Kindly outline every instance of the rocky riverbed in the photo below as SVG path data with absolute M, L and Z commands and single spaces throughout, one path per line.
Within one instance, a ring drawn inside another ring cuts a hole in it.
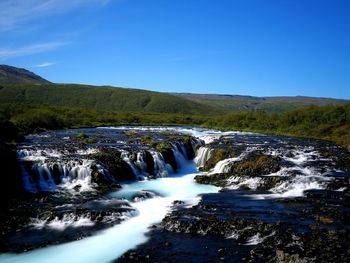
M 148 233 L 149 241 L 124 254 L 117 262 L 270 262 L 348 262 L 350 258 L 349 242 L 350 238 L 349 224 L 350 220 L 349 166 L 350 156 L 347 151 L 339 147 L 325 142 L 308 140 L 266 136 L 239 136 L 222 136 L 206 145 L 201 149 L 202 157 L 197 159 L 200 170 L 210 171 L 195 177 L 196 182 L 203 184 L 211 184 L 222 188 L 218 193 L 203 195 L 199 204 L 189 208 L 174 203 L 174 209 L 156 226 Z
M 96 243 L 93 238 L 103 230 L 113 228 L 124 240 L 118 241 L 118 236 L 111 236 L 116 247 L 106 259 L 122 262 L 346 262 L 350 260 L 349 240 L 350 152 L 334 144 L 322 141 L 261 135 L 250 133 L 224 132 L 193 128 L 171 127 L 119 127 L 109 128 L 55 131 L 29 136 L 18 148 L 18 158 L 23 177 L 24 196 L 12 200 L 1 219 L 2 252 L 33 250 L 28 254 L 0 256 L 0 262 L 25 261 L 33 258 L 38 262 L 45 262 L 46 251 L 69 251 L 68 241 L 79 240 Z M 117 245 L 134 238 L 132 228 L 129 233 L 122 228 L 134 220 L 136 224 L 145 224 L 136 236 L 147 234 L 147 239 L 141 238 L 119 251 Z M 77 241 L 73 245 L 83 249 L 84 244 Z M 88 262 L 82 258 L 71 262 Z M 48 250 L 41 250 L 36 248 L 48 246 Z M 67 243 L 62 246 L 54 246 L 60 243 Z M 158 218 L 154 213 L 159 209 Z M 101 257 L 99 262 L 107 261 Z M 201 198 L 194 199 L 199 193 Z M 95 255 L 99 254 L 96 247 Z

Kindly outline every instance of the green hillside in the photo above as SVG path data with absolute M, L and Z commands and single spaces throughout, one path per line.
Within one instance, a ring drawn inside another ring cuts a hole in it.
M 39 85 L 33 84 L 22 85 L 12 84 L 7 84 L 0 87 L 0 103 L 42 104 L 70 107 L 86 108 L 91 109 L 116 111 L 131 112 L 145 112 L 168 113 L 175 113 L 208 115 L 221 113 L 224 110 L 219 110 L 214 107 L 205 105 L 183 98 L 163 93 L 142 90 L 119 88 L 104 86 L 94 86 L 71 84 L 43 84 Z
M 43 84 L 50 83 L 50 82 L 35 74 L 25 69 L 19 68 L 14 67 L 6 65 L 0 65 L 0 84 L 12 83 L 17 84 Z
M 242 112 L 257 111 L 262 111 L 274 113 L 283 112 L 301 108 L 312 105 L 319 106 L 332 104 L 337 105 L 345 104 L 350 102 L 349 100 L 344 100 L 328 98 L 320 98 L 300 96 L 290 97 L 258 97 L 248 96 L 230 95 L 208 94 L 177 93 L 172 93 L 172 94 L 180 97 L 189 99 L 193 101 L 209 105 L 228 111 L 238 111 Z

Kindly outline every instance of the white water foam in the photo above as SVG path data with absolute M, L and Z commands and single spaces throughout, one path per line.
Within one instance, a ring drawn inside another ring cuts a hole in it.
M 246 245 L 256 245 L 261 243 L 266 239 L 271 236 L 275 235 L 275 231 L 272 232 L 272 233 L 266 236 L 262 237 L 261 237 L 260 233 L 258 233 L 255 235 L 249 238 L 245 244 Z
M 94 224 L 95 223 L 91 221 L 89 217 L 85 216 L 77 217 L 75 214 L 71 213 L 69 214 L 65 214 L 61 220 L 57 216 L 55 219 L 48 221 L 49 220 L 44 220 L 34 219 L 31 223 L 32 226 L 39 229 L 48 228 L 56 230 L 61 230 L 61 231 L 67 228 L 68 227 L 73 227 L 75 228 L 85 226 L 93 226 Z
M 230 185 L 226 188 L 233 190 L 238 189 L 244 187 L 244 188 L 248 188 L 252 190 L 256 190 L 263 182 L 263 179 L 259 177 L 248 177 L 240 176 L 238 177 L 232 177 L 227 180 L 227 181 Z

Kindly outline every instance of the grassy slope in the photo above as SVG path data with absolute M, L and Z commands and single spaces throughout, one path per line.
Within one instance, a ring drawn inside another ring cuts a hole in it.
M 44 104 L 62 106 L 86 108 L 100 110 L 132 112 L 147 112 L 170 113 L 197 114 L 201 114 L 206 115 L 222 113 L 223 111 L 210 106 L 205 105 L 172 95 L 156 92 L 142 90 L 119 88 L 94 86 L 71 84 L 47 84 L 37 85 L 34 84 L 30 85 L 4 85 L 0 90 L 0 103 Z
M 294 97 L 257 97 L 247 96 L 227 95 L 205 94 L 176 93 L 173 93 L 174 95 L 192 100 L 198 102 L 209 105 L 225 110 L 234 111 L 262 111 L 279 113 L 301 108 L 312 105 L 318 105 L 318 106 L 330 104 L 334 104 L 338 105 L 350 102 L 346 100 L 324 98 L 304 97 L 300 96 Z

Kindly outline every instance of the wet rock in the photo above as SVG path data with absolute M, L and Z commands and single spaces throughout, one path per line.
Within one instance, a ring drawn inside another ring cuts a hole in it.
M 121 262 L 121 263 L 125 262 L 142 263 L 151 262 L 150 259 L 149 255 L 143 255 L 138 252 L 134 251 L 130 251 L 126 253 L 116 261 L 114 262 Z
M 239 175 L 265 175 L 277 172 L 279 169 L 280 171 L 280 166 L 278 162 L 279 158 L 267 155 L 262 155 L 258 153 L 254 152 L 253 152 L 241 161 L 235 162 L 231 169 L 232 173 Z
M 214 168 L 217 163 L 222 160 L 230 158 L 237 157 L 240 153 L 240 151 L 239 150 L 229 146 L 228 147 L 222 148 L 215 148 L 211 150 L 210 157 L 202 168 L 203 171 L 208 171 L 213 168 Z
M 173 205 L 181 205 L 185 204 L 185 202 L 180 200 L 175 200 L 173 203 Z
M 157 144 L 156 149 L 159 153 L 161 153 L 163 157 L 165 162 L 171 165 L 174 171 L 176 172 L 177 170 L 177 165 L 173 150 L 172 149 L 171 145 L 168 143 L 159 143 L 161 144 Z
M 241 182 L 250 178 L 259 178 L 261 182 L 258 186 L 257 190 L 266 190 L 270 189 L 283 181 L 283 178 L 275 176 L 262 176 L 276 172 L 280 170 L 280 166 L 278 158 L 266 155 L 255 154 L 251 154 L 246 158 L 240 161 L 233 163 L 230 169 L 231 171 L 227 173 L 204 175 L 197 175 L 195 178 L 196 182 L 203 184 L 210 184 L 221 187 L 229 186 L 231 184 L 226 180 L 236 177 L 241 178 L 237 181 Z M 240 186 L 244 189 L 244 184 Z
M 276 262 L 279 263 L 284 263 L 285 261 L 285 255 L 283 250 L 276 250 Z
M 82 186 L 79 184 L 73 187 L 73 189 L 77 192 L 79 192 Z
M 143 159 L 147 166 L 147 171 L 149 174 L 153 174 L 154 170 L 154 162 L 153 157 L 149 151 L 144 151 L 143 154 Z
M 117 150 L 109 148 L 104 148 L 98 153 L 92 155 L 93 158 L 101 162 L 116 179 L 120 181 L 126 180 L 129 181 L 137 179 L 131 168 L 121 157 L 121 153 Z M 97 176 L 97 180 L 100 181 L 102 177 L 98 174 L 94 174 Z
M 138 192 L 134 195 L 133 195 L 132 199 L 134 202 L 138 202 L 143 201 L 147 199 L 154 198 L 158 196 L 159 196 L 159 195 L 153 192 L 145 190 L 143 190 Z

